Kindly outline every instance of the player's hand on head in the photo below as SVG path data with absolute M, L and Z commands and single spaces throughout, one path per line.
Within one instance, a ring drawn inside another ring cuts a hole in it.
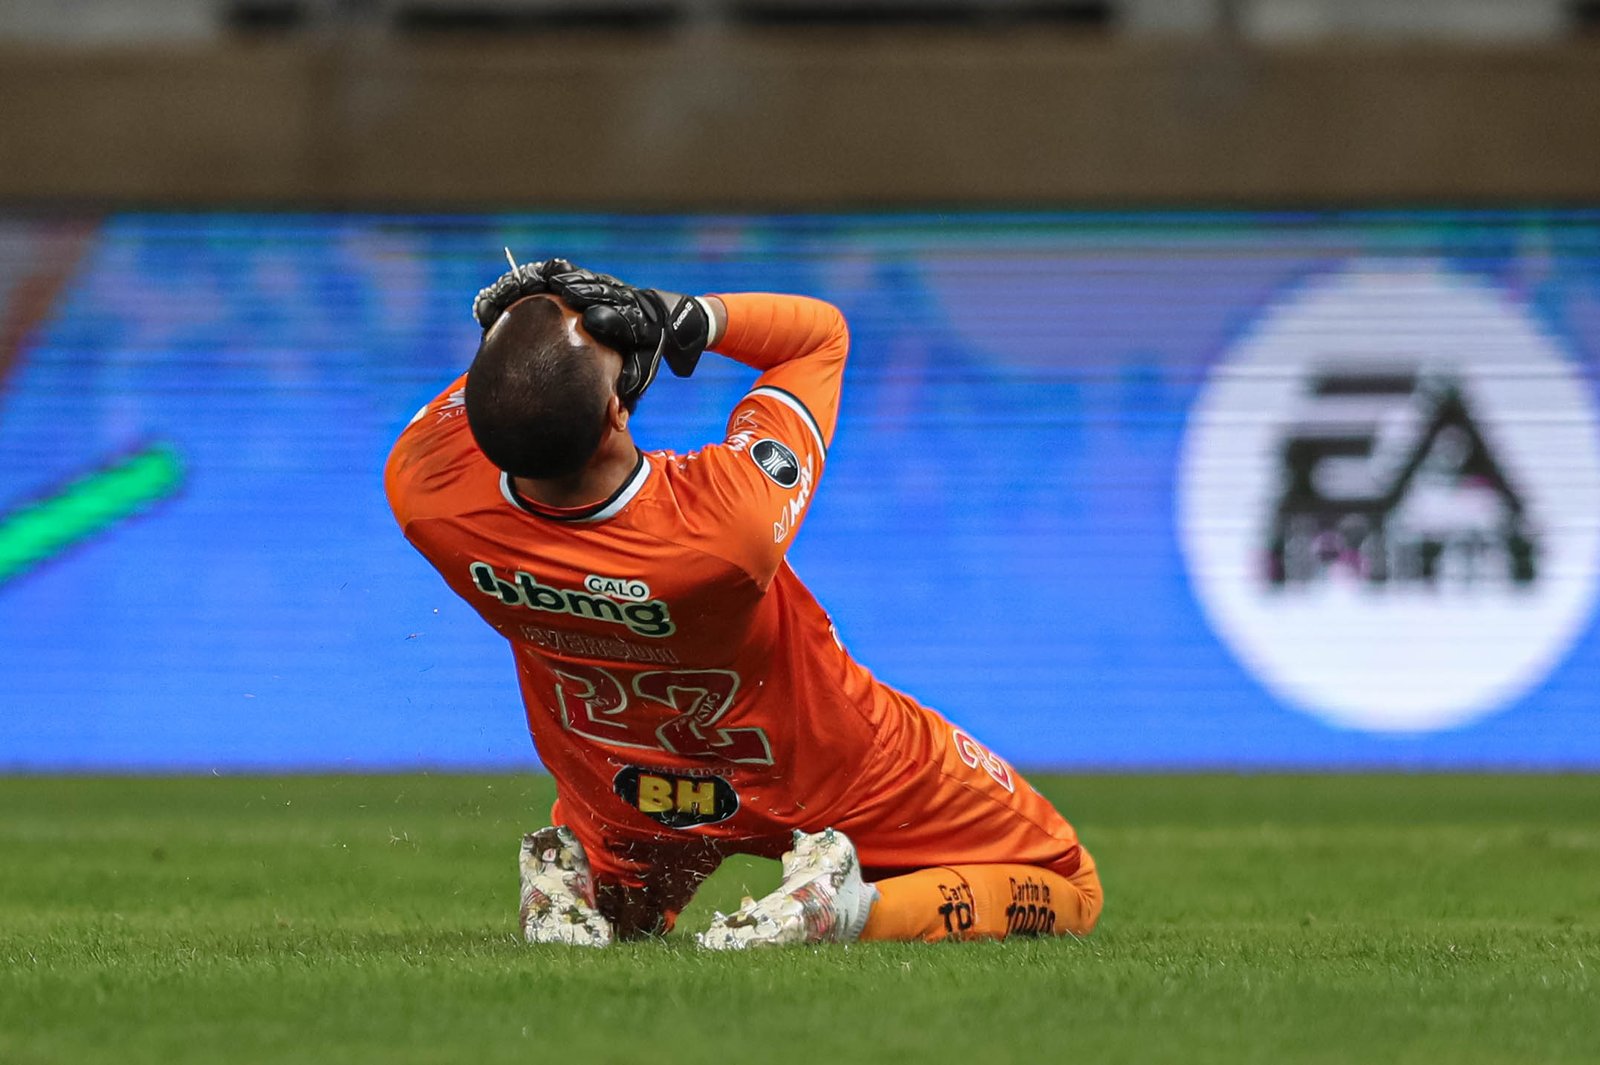
M 486 331 L 509 306 L 531 295 L 550 294 L 583 315 L 585 327 L 595 339 L 619 352 L 625 361 L 618 393 L 626 400 L 636 400 L 651 383 L 663 358 L 678 377 L 689 377 L 710 340 L 711 318 L 706 305 L 698 299 L 657 289 L 640 289 L 608 274 L 587 270 L 563 259 L 555 258 L 514 267 L 478 294 L 473 307 L 474 317 Z
M 613 276 L 584 269 L 564 260 L 551 260 L 551 267 L 546 274 L 551 292 L 557 295 L 573 309 L 581 311 L 598 304 L 617 304 L 630 301 L 637 296 L 638 290 Z
M 661 331 L 660 346 L 662 356 L 676 376 L 690 377 L 710 341 L 712 318 L 708 306 L 701 299 L 657 289 L 647 289 L 644 295 L 656 317 Z
M 550 274 L 550 289 L 572 308 L 583 312 L 586 327 L 595 338 L 642 363 L 650 361 L 652 377 L 655 364 L 664 358 L 677 377 L 690 377 L 709 341 L 711 318 L 704 304 L 698 299 L 658 289 L 640 289 L 607 275 L 578 269 Z
M 657 342 L 637 295 L 629 299 L 589 302 L 574 308 L 582 311 L 585 326 L 593 337 L 627 357 L 653 357 Z
M 652 380 L 663 358 L 678 377 L 690 376 L 709 341 L 711 317 L 701 300 L 656 289 L 642 289 L 610 276 L 575 267 L 569 270 L 554 270 L 548 276 L 550 291 L 583 315 L 585 326 L 593 337 L 624 355 L 627 398 L 636 398 Z
M 503 274 L 493 283 L 479 291 L 473 302 L 473 316 L 483 330 L 488 330 L 511 305 L 530 296 L 551 293 L 548 277 L 553 273 L 573 270 L 571 263 L 561 259 L 550 259 L 517 266 Z
M 637 289 L 622 285 L 622 289 L 606 291 L 583 308 L 585 324 L 593 336 L 625 353 L 632 352 L 636 359 L 657 364 L 664 358 L 676 376 L 689 377 L 709 342 L 711 319 L 706 306 L 698 299 L 656 289 Z

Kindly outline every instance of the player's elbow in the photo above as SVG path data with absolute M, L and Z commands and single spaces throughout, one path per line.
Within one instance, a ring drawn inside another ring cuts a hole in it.
M 806 298 L 811 305 L 814 318 L 811 330 L 811 342 L 809 346 L 814 352 L 829 354 L 843 361 L 848 352 L 850 340 L 848 324 L 843 312 L 833 304 L 818 299 Z
M 827 334 L 828 340 L 836 343 L 843 347 L 847 347 L 849 340 L 848 323 L 843 313 L 837 306 L 823 301 L 822 305 L 826 310 Z

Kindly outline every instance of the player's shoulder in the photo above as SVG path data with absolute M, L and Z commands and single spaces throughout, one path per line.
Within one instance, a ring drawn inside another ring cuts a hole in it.
M 707 445 L 689 452 L 655 451 L 648 454 L 652 472 L 652 488 L 635 509 L 634 522 L 659 538 L 690 552 L 713 557 L 743 572 L 750 567 L 751 495 L 738 474 L 739 464 L 752 465 L 748 445 L 722 443 Z
M 466 422 L 463 391 L 458 387 L 436 398 L 416 413 L 393 445 L 384 468 L 384 488 L 391 505 L 402 522 L 421 512 L 436 509 L 439 502 L 485 480 L 488 470 L 487 461 L 476 446 Z
M 402 429 L 391 450 L 391 464 L 396 457 L 407 458 L 459 446 L 464 438 L 470 440 L 470 432 L 467 426 L 464 377 L 417 410 Z
M 663 538 L 681 538 L 703 527 L 703 507 L 719 478 L 718 465 L 727 460 L 723 445 L 708 445 L 688 452 L 657 450 L 644 453 L 650 472 L 650 491 L 646 493 L 644 505 L 639 508 L 639 518 L 649 521 Z
M 653 468 L 659 474 L 663 492 L 673 500 L 679 515 L 692 524 L 708 509 L 712 515 L 729 512 L 731 505 L 740 501 L 738 482 L 730 483 L 730 473 L 760 470 L 767 449 L 760 445 L 773 434 L 759 426 L 752 426 L 745 430 L 732 433 L 726 441 L 708 444 L 687 452 L 657 451 L 648 454 Z
M 815 438 L 819 446 L 825 446 L 823 431 L 817 415 L 797 391 L 774 383 L 762 383 L 751 389 L 741 400 L 732 417 L 736 420 L 744 410 L 760 411 L 793 422 Z

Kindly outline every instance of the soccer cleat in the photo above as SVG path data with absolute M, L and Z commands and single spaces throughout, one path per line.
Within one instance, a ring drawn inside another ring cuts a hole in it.
M 525 940 L 530 943 L 558 943 L 576 946 L 603 947 L 613 942 L 611 923 L 595 908 L 593 883 L 586 855 L 581 845 L 569 829 L 563 826 L 553 826 L 523 836 L 520 854 L 521 890 L 520 903 L 520 923 Z
M 777 890 L 757 901 L 746 897 L 739 909 L 730 915 L 716 914 L 708 930 L 696 936 L 697 943 L 706 949 L 733 950 L 752 947 L 853 941 L 860 936 L 878 891 L 862 879 L 855 847 L 845 835 L 830 828 L 814 835 L 795 830 L 793 848 L 782 857 L 784 880 Z

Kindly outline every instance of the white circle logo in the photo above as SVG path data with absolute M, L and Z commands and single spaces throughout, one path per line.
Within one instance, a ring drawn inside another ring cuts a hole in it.
M 1500 710 L 1548 676 L 1591 616 L 1600 558 L 1600 447 L 1595 410 L 1584 381 L 1553 338 L 1504 295 L 1437 262 L 1357 261 L 1341 272 L 1307 282 L 1271 308 L 1217 365 L 1191 412 L 1178 475 L 1178 526 L 1190 577 L 1211 625 L 1252 673 L 1279 698 L 1335 724 L 1380 732 L 1423 732 L 1454 727 Z

